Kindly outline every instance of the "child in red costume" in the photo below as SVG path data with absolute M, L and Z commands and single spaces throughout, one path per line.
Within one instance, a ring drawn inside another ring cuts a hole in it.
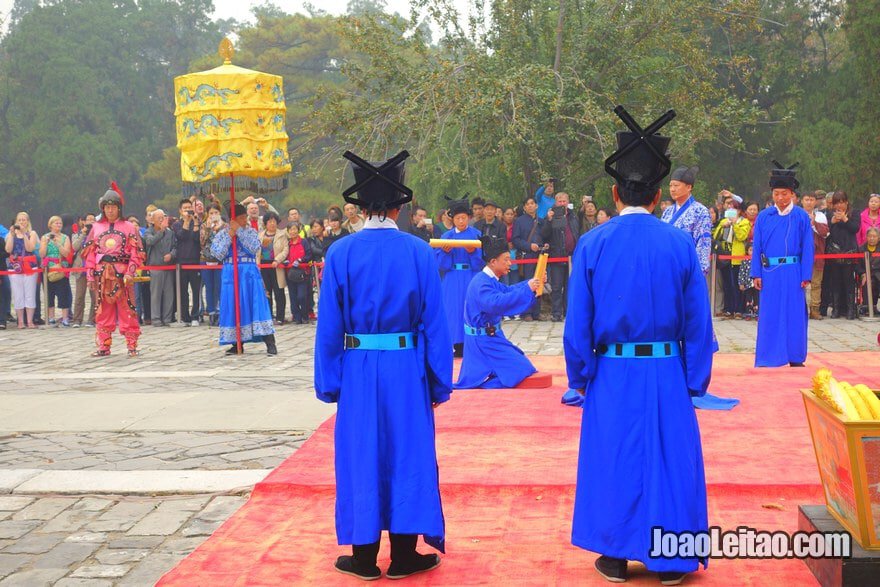
M 145 252 L 138 230 L 129 222 L 121 218 L 122 206 L 124 202 L 122 192 L 113 181 L 110 189 L 98 200 L 102 215 L 100 220 L 94 223 L 83 248 L 83 255 L 89 287 L 97 290 L 98 306 L 96 314 L 96 339 L 97 349 L 91 356 L 98 357 L 110 356 L 111 337 L 118 321 L 120 333 L 125 337 L 129 357 L 138 356 L 137 343 L 140 333 L 140 328 L 135 306 L 135 296 L 133 287 L 135 271 L 144 264 Z

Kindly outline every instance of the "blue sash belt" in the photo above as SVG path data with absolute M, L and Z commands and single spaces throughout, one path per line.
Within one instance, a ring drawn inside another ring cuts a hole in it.
M 464 263 L 457 263 L 453 265 L 453 270 L 469 270 L 470 268 L 470 264 Z
M 465 334 L 473 336 L 494 336 L 497 331 L 501 329 L 501 324 L 499 323 L 495 325 L 490 325 L 486 327 L 480 328 L 476 328 L 466 324 L 465 323 L 464 328 Z
M 794 264 L 799 263 L 800 259 L 798 256 L 788 256 L 784 257 L 768 257 L 767 260 L 769 266 L 775 266 L 787 264 Z
M 411 332 L 403 332 L 399 333 L 363 334 L 346 334 L 344 344 L 346 349 L 369 350 L 387 350 L 387 351 L 411 349 L 415 348 L 415 334 Z
M 678 356 L 680 355 L 680 346 L 678 341 L 667 341 L 669 342 L 627 343 L 619 343 L 601 344 L 597 346 L 596 351 L 599 356 L 614 358 L 664 358 Z

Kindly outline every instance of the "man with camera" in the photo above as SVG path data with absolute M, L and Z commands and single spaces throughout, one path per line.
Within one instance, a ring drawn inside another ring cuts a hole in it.
M 422 206 L 414 206 L 411 220 L 410 233 L 428 243 L 434 235 L 432 219 L 428 217 L 427 212 Z
M 536 212 L 539 219 L 545 219 L 548 211 L 555 205 L 555 198 L 558 182 L 556 178 L 549 178 L 537 189 L 534 197 L 538 206 Z
M 73 329 L 82 327 L 85 307 L 85 297 L 88 290 L 90 302 L 90 308 L 86 325 L 92 328 L 95 324 L 95 315 L 97 304 L 96 291 L 88 288 L 85 272 L 73 272 L 74 278 L 74 298 L 72 324 Z M 95 215 L 90 213 L 80 218 L 77 223 L 78 231 L 72 236 L 71 241 L 74 253 L 73 268 L 83 268 L 83 258 L 81 252 L 87 240 L 88 235 L 95 221 Z
M 201 244 L 200 236 L 201 222 L 196 216 L 192 202 L 188 199 L 180 200 L 179 213 L 180 219 L 172 226 L 177 246 L 177 263 L 183 265 L 200 265 Z M 184 326 L 199 326 L 200 308 L 201 275 L 199 269 L 181 269 L 180 276 L 181 315 L 180 320 Z M 190 290 L 192 294 L 192 307 L 190 310 Z
M 541 230 L 541 235 L 544 242 L 549 244 L 549 251 L 550 257 L 558 258 L 565 257 L 566 262 L 553 262 L 548 265 L 548 271 L 551 287 L 552 321 L 557 322 L 563 321 L 566 311 L 567 284 L 569 275 L 569 259 L 574 251 L 580 233 L 577 219 L 570 207 L 568 194 L 560 191 L 555 198 L 555 206 L 547 211 L 546 219 Z

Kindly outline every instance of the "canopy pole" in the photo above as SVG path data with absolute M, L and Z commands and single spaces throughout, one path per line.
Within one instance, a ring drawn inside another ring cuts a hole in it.
M 233 271 L 233 277 L 235 294 L 234 298 L 235 302 L 235 314 L 236 344 L 237 354 L 242 354 L 241 326 L 240 309 L 240 297 L 238 267 L 237 246 L 237 235 L 234 235 L 232 239 Z M 231 220 L 234 221 L 236 217 L 235 212 L 235 192 L 234 173 L 230 173 L 231 184 L 230 189 L 231 202 L 230 207 Z

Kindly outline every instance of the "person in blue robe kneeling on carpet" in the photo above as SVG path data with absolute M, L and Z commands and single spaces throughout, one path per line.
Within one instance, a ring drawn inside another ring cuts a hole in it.
M 260 251 L 260 243 L 257 231 L 247 225 L 247 215 L 245 206 L 235 203 L 235 220 L 230 220 L 228 228 L 217 232 L 211 244 L 211 254 L 222 263 L 219 324 L 219 345 L 232 345 L 227 351 L 227 355 L 238 354 L 236 326 L 236 294 L 238 296 L 242 352 L 244 352 L 244 343 L 255 342 L 265 342 L 268 356 L 277 354 L 272 316 L 256 259 Z M 238 259 L 238 293 L 235 289 L 232 244 L 233 234 L 236 239 L 236 252 Z M 227 204 L 227 212 L 232 213 Z
M 569 387 L 584 395 L 572 537 L 573 545 L 602 555 L 594 563 L 599 574 L 613 582 L 626 581 L 628 560 L 640 561 L 666 585 L 676 585 L 708 560 L 682 552 L 663 559 L 654 549 L 655 528 L 670 532 L 708 532 L 707 498 L 699 428 L 691 396 L 704 396 L 710 382 L 713 350 L 713 335 L 706 283 L 691 236 L 685 232 L 656 218 L 652 213 L 661 198 L 660 183 L 672 167 L 666 154 L 670 139 L 655 133 L 676 114 L 670 111 L 643 131 L 620 105 L 615 110 L 633 132 L 617 133 L 618 150 L 605 163 L 606 171 L 616 180 L 611 193 L 620 215 L 582 236 L 575 251 L 569 287 L 568 313 L 563 338 Z
M 455 388 L 512 388 L 537 371 L 522 351 L 506 338 L 501 328 L 503 316 L 522 314 L 531 309 L 534 304 L 538 281 L 534 278 L 510 287 L 500 282 L 501 278 L 509 273 L 511 265 L 510 253 L 506 239 L 489 236 L 482 236 L 482 256 L 486 264 L 481 272 L 472 279 L 468 287 L 464 305 L 464 350 L 461 368 Z
M 408 154 L 405 150 L 382 165 L 374 165 L 346 151 L 345 156 L 351 162 L 356 183 L 342 194 L 346 201 L 360 207 L 366 217 L 364 229 L 335 243 L 326 256 L 320 297 L 315 348 L 315 387 L 318 400 L 338 405 L 335 427 L 336 518 L 337 541 L 341 545 L 352 545 L 352 555 L 340 556 L 335 564 L 336 571 L 368 581 L 382 577 L 377 561 L 382 531 L 389 531 L 392 561 L 385 575 L 390 579 L 399 579 L 437 567 L 441 560 L 437 554 L 421 554 L 416 551 L 418 535 L 423 535 L 426 543 L 444 552 L 445 529 L 440 495 L 433 409 L 450 398 L 452 377 L 452 345 L 443 305 L 437 260 L 427 242 L 396 227 L 401 205 L 412 200 L 412 191 L 404 185 L 404 161 Z
M 777 168 L 771 172 L 770 182 L 774 205 L 760 212 L 754 225 L 751 271 L 754 286 L 759 292 L 760 317 L 758 321 L 755 362 L 755 367 L 776 367 L 780 366 L 803 367 L 807 352 L 808 310 L 804 290 L 811 283 L 814 257 L 814 245 L 811 219 L 808 213 L 794 202 L 799 183 L 795 176 L 794 166 L 786 168 L 774 161 Z

